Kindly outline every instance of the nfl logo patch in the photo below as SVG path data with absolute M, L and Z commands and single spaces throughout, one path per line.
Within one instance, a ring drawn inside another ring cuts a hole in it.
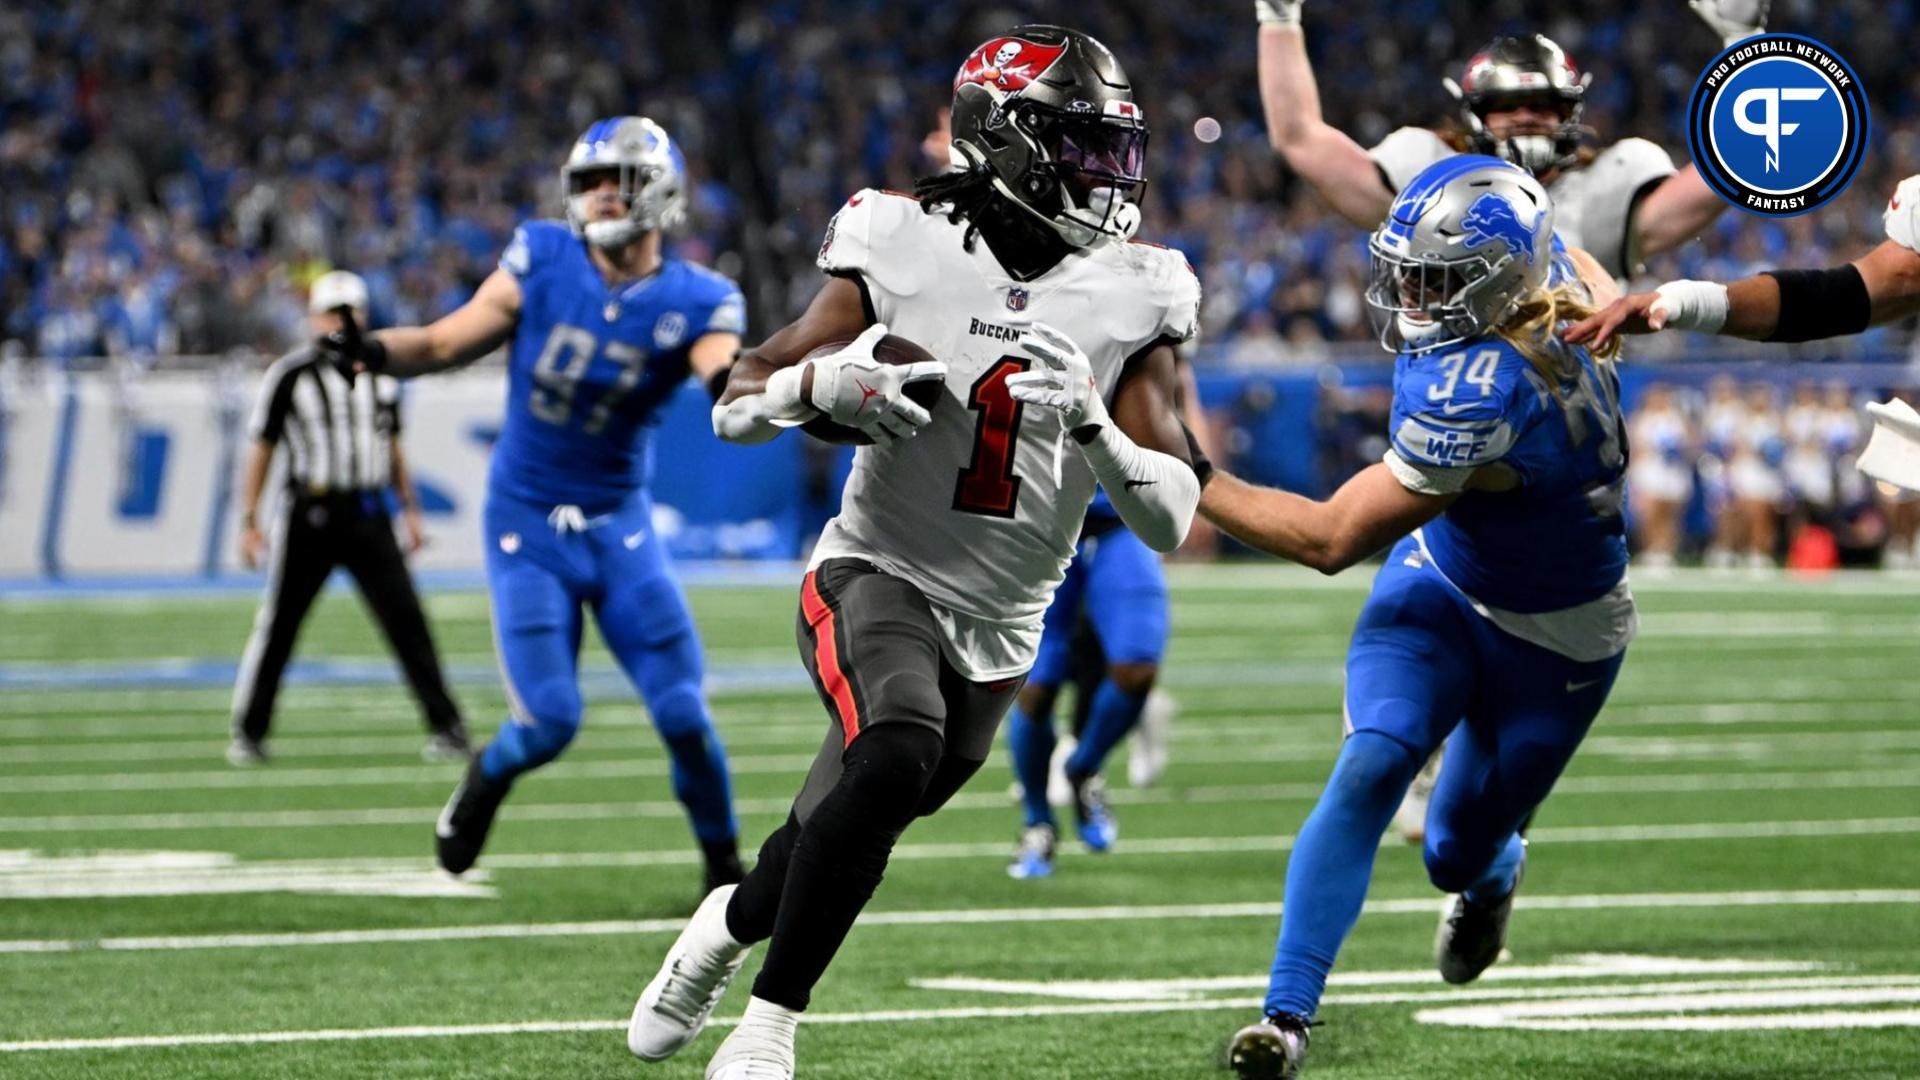
M 1028 305 L 1030 294 L 1028 290 L 1020 287 L 1009 287 L 1005 303 L 1010 311 L 1024 311 Z

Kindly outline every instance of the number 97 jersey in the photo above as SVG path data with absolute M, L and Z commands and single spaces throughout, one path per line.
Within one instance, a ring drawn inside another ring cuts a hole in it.
M 530 221 L 518 228 L 499 265 L 519 282 L 523 302 L 511 347 L 506 416 L 489 477 L 492 490 L 535 504 L 580 506 L 590 513 L 623 505 L 645 487 L 651 467 L 650 436 L 659 408 L 688 380 L 691 347 L 705 334 L 744 332 L 744 302 L 738 288 L 721 274 L 669 257 L 651 275 L 610 285 L 590 260 L 585 241 L 560 222 Z
M 947 657 L 968 679 L 985 680 L 1018 676 L 1032 665 L 1042 618 L 1070 560 L 1097 481 L 1054 410 L 1027 406 L 1011 398 L 1004 381 L 1034 362 L 1019 346 L 1023 328 L 1039 321 L 1063 331 L 1089 355 L 1098 389 L 1110 404 L 1126 360 L 1160 341 L 1183 342 L 1195 334 L 1200 286 L 1181 254 L 1155 245 L 1121 242 L 1074 253 L 1033 281 L 1009 277 L 983 239 L 965 249 L 966 225 L 924 210 L 911 196 L 869 189 L 853 195 L 830 223 L 817 263 L 823 270 L 859 283 L 873 320 L 923 347 L 949 367 L 931 422 L 910 440 L 859 449 L 838 516 L 825 528 L 813 564 L 837 557 L 862 558 L 916 586 L 930 601 L 947 637 Z

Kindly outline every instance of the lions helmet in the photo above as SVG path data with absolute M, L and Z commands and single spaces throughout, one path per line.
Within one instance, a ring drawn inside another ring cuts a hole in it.
M 1051 227 L 1072 247 L 1088 248 L 1112 239 L 1127 239 L 1138 229 L 1140 214 L 1134 198 L 1145 185 L 1144 164 L 1148 129 L 1127 77 L 1109 49 L 1087 34 L 1055 26 L 1023 25 L 980 45 L 956 74 L 951 115 L 954 164 L 960 168 L 988 170 L 998 193 Z
M 1586 88 L 1592 75 L 1580 73 L 1562 48 L 1544 35 L 1502 37 L 1486 45 L 1468 61 L 1460 84 L 1447 80 L 1447 87 L 1460 103 L 1460 115 L 1472 152 L 1507 159 L 1538 176 L 1572 161 L 1585 130 L 1580 124 Z M 1559 115 L 1559 121 L 1553 127 L 1496 137 L 1486 123 L 1489 113 L 1526 104 L 1543 104 Z
M 1483 155 L 1457 155 L 1425 169 L 1397 195 L 1384 224 L 1370 238 L 1371 267 L 1367 297 L 1384 347 L 1391 351 L 1433 349 L 1478 337 L 1496 328 L 1527 297 L 1548 284 L 1553 260 L 1553 205 L 1544 187 L 1531 173 L 1507 161 Z
M 622 247 L 647 232 L 672 229 L 685 218 L 685 158 L 663 128 L 646 117 L 626 116 L 596 121 L 575 143 L 561 171 L 562 191 L 569 226 L 597 247 Z M 588 194 L 601 174 L 616 173 L 620 196 L 628 208 L 625 219 L 594 221 L 587 220 Z

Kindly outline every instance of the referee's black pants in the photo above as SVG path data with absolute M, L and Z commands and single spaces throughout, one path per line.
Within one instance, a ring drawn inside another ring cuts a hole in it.
M 459 724 L 461 716 L 446 687 L 431 635 L 382 498 L 375 493 L 331 496 L 294 495 L 280 517 L 272 542 L 269 583 L 241 661 L 234 697 L 234 733 L 258 741 L 266 737 L 283 673 L 308 610 L 336 566 L 348 568 L 394 651 L 432 731 L 445 731 Z

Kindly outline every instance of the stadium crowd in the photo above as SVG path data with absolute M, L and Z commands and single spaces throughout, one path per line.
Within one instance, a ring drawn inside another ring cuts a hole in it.
M 0 355 L 69 363 L 107 354 L 142 366 L 163 355 L 278 354 L 303 334 L 305 285 L 330 267 L 350 266 L 371 282 L 377 323 L 423 323 L 456 307 L 492 267 L 518 219 L 559 213 L 556 161 L 593 118 L 638 110 L 661 120 L 687 152 L 694 178 L 691 220 L 678 251 L 743 281 L 756 328 L 790 318 L 816 287 L 812 258 L 830 215 L 859 186 L 903 188 L 943 165 L 928 151 L 958 56 L 994 29 L 1059 12 L 1036 2 L 985 8 L 863 0 L 593 5 L 567 0 L 281 8 L 164 0 L 33 0 L 0 13 Z M 1143 234 L 1183 250 L 1206 284 L 1201 365 L 1230 370 L 1308 368 L 1333 358 L 1373 359 L 1363 300 L 1365 239 L 1289 176 L 1268 148 L 1258 102 L 1250 5 L 1241 0 L 1107 5 L 1073 10 L 1072 19 L 1122 52 L 1154 128 Z M 1440 82 L 1481 39 L 1530 28 L 1555 35 L 1593 76 L 1584 119 L 1602 140 L 1640 134 L 1685 157 L 1681 116 L 1695 76 L 1717 45 L 1678 0 L 1638 0 L 1569 17 L 1547 2 L 1412 0 L 1392 5 L 1308 4 L 1309 43 L 1329 120 L 1368 145 L 1402 123 L 1448 124 L 1451 107 Z M 1899 519 L 1846 467 L 1860 435 L 1837 416 L 1846 388 L 1796 389 L 1792 406 L 1762 400 L 1776 391 L 1715 383 L 1711 392 L 1660 387 L 1644 396 L 1635 476 L 1641 546 L 1657 561 L 1682 551 L 1722 563 L 1771 557 L 1801 525 Z M 1731 279 L 1769 265 L 1837 263 L 1878 241 L 1882 201 L 1899 178 L 1920 170 L 1920 72 L 1900 60 L 1916 14 L 1860 0 L 1784 0 L 1773 7 L 1774 28 L 1812 30 L 1855 64 L 1877 107 L 1872 154 L 1848 194 L 1823 212 L 1781 220 L 1725 213 L 1698 243 L 1655 261 L 1647 276 Z M 1638 359 L 1728 355 L 1728 345 L 1668 335 L 1635 344 Z M 1839 347 L 1879 359 L 1906 354 L 1912 329 L 1896 325 Z M 1836 415 L 1806 431 L 1814 400 Z M 1911 559 L 1911 528 L 1888 557 Z
M 861 0 L 595 5 L 565 0 L 272 7 L 162 0 L 30 0 L 0 13 L 0 178 L 6 194 L 0 230 L 0 335 L 14 351 L 51 358 L 282 349 L 298 333 L 301 289 L 324 268 L 349 265 L 373 281 L 380 321 L 417 322 L 450 310 L 491 267 L 516 219 L 557 212 L 556 160 L 594 117 L 640 110 L 662 121 L 686 149 L 697 180 L 694 218 L 681 252 L 745 280 L 757 326 L 789 316 L 814 286 L 809 262 L 827 220 L 847 194 L 866 184 L 900 188 L 939 166 L 922 151 L 959 57 L 984 34 L 1026 18 L 1065 15 L 1042 3 L 981 7 Z M 1332 342 L 1364 339 L 1364 239 L 1286 176 L 1267 148 L 1257 100 L 1250 5 L 1241 0 L 1077 6 L 1071 18 L 1122 52 L 1155 128 L 1144 233 L 1183 250 L 1207 283 L 1205 362 L 1252 369 L 1319 362 Z M 1309 42 L 1330 121 L 1369 144 L 1403 122 L 1445 124 L 1450 107 L 1440 82 L 1482 38 L 1531 27 L 1554 34 L 1594 76 L 1585 119 L 1603 140 L 1641 134 L 1685 155 L 1681 115 L 1694 78 L 1717 44 L 1678 0 L 1645 0 L 1551 16 L 1563 3 L 1414 0 L 1391 5 L 1308 5 Z M 1787 0 L 1774 6 L 1775 28 L 1814 31 L 1856 65 L 1876 104 L 1874 152 L 1846 197 L 1820 214 L 1768 222 L 1729 212 L 1703 239 L 1650 269 L 1661 276 L 1734 277 L 1776 262 L 1822 265 L 1864 250 L 1877 236 L 1879 207 L 1896 179 L 1920 169 L 1920 73 L 1902 61 L 1915 13 L 1862 0 Z M 1905 349 L 1907 330 L 1871 334 L 1859 347 L 1882 354 Z M 1204 116 L 1220 123 L 1218 141 L 1200 142 L 1193 127 Z

